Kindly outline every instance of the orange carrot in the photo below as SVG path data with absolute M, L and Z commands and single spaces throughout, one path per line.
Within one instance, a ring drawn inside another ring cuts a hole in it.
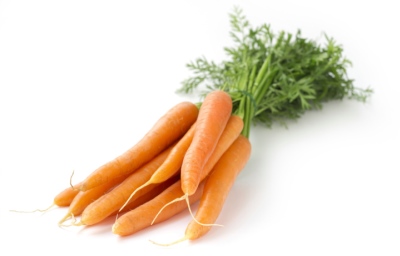
M 231 188 L 233 185 L 239 172 L 244 168 L 250 156 L 251 150 L 251 145 L 248 139 L 242 135 L 240 135 L 219 160 L 205 181 L 203 193 L 201 197 L 199 206 L 194 219 L 188 225 L 183 238 L 173 243 L 163 245 L 169 245 L 186 240 L 194 240 L 199 238 L 206 234 L 212 227 L 222 210 L 225 201 Z M 205 225 L 200 223 L 208 223 Z
M 181 102 L 168 111 L 165 115 L 161 117 L 151 129 L 145 135 L 140 141 L 124 153 L 111 161 L 98 168 L 84 180 L 80 188 L 83 191 L 88 190 L 125 174 L 131 173 L 152 159 L 184 134 L 196 120 L 198 115 L 198 109 L 195 104 L 188 102 Z
M 201 181 L 205 179 L 206 177 L 211 171 L 215 165 L 223 155 L 239 136 L 244 126 L 242 118 L 236 115 L 232 115 L 229 120 L 219 140 L 215 149 L 208 160 L 202 171 L 200 178 Z
M 135 189 L 145 183 L 164 161 L 170 152 L 173 146 L 171 146 L 139 169 L 128 177 L 120 184 L 112 190 L 104 195 L 86 207 L 81 216 L 81 225 L 93 225 L 105 219 L 119 209 L 126 201 Z M 139 191 L 131 200 L 133 201 L 146 193 L 155 187 L 155 185 L 151 185 Z
M 165 204 L 174 199 L 180 197 L 184 194 L 181 189 L 181 182 L 178 181 L 165 190 L 155 198 L 131 211 L 126 213 L 116 220 L 112 228 L 113 233 L 121 236 L 125 236 L 133 234 L 143 229 L 152 225 L 152 222 L 155 216 Z M 186 202 L 182 201 L 164 208 L 166 209 L 159 216 L 153 224 L 162 222 L 181 212 L 187 208 Z M 195 193 L 189 197 L 190 204 L 199 200 L 203 190 L 203 183 L 201 183 Z
M 126 175 L 110 181 L 94 188 L 86 191 L 79 191 L 79 192 L 72 201 L 69 207 L 67 214 L 59 221 L 59 226 L 67 220 L 67 219 L 72 218 L 81 214 L 87 206 L 102 196 L 106 193 L 111 189 L 122 182 L 126 177 Z
M 149 181 L 152 183 L 158 183 L 162 182 L 166 180 L 179 171 L 182 165 L 183 160 L 187 150 L 189 147 L 193 139 L 195 128 L 195 123 L 190 129 L 175 146 L 172 150 L 168 157 L 156 172 L 154 173 Z
M 208 94 L 205 98 L 200 108 L 196 125 L 195 133 L 191 144 L 183 160 L 181 171 L 182 189 L 186 195 L 190 195 L 195 192 L 200 181 L 201 173 L 208 159 L 212 153 L 231 115 L 232 107 L 232 99 L 225 91 L 217 90 Z
M 195 129 L 195 123 L 189 130 L 179 141 L 172 149 L 166 160 L 162 164 L 146 183 L 139 187 L 131 194 L 129 199 L 134 196 L 136 192 L 145 187 L 152 184 L 160 183 L 166 181 L 166 180 L 179 172 L 184 156 L 192 141 Z M 126 204 L 124 204 L 120 210 L 124 208 Z
M 242 119 L 238 116 L 232 115 L 229 119 L 227 124 L 214 150 L 203 169 L 200 175 L 200 181 L 203 181 L 207 176 L 221 157 L 225 152 L 239 136 L 243 128 L 244 124 Z M 164 206 L 166 207 L 170 204 L 183 200 L 187 199 L 187 193 L 180 198 L 176 198 Z M 191 212 L 190 205 L 188 205 L 190 213 Z M 160 212 L 164 209 L 162 208 Z M 158 215 L 155 216 L 158 218 Z
M 78 189 L 81 185 L 81 183 L 79 183 L 73 187 L 70 186 L 59 193 L 55 196 L 53 201 L 55 205 L 62 207 L 69 206 L 75 197 L 79 192 L 79 189 Z
M 207 233 L 211 229 L 212 225 L 202 225 L 197 222 L 203 223 L 214 224 L 217 219 L 222 209 L 229 192 L 235 181 L 237 176 L 247 163 L 251 153 L 251 145 L 248 139 L 241 134 L 218 162 L 209 176 L 206 181 L 203 194 L 200 200 L 200 204 L 195 216 L 195 219 L 190 222 L 186 230 L 186 237 L 191 240 L 199 238 Z
M 240 134 L 244 126 L 243 121 L 240 117 L 236 115 L 232 115 L 229 119 L 217 144 L 213 152 L 206 163 L 200 176 L 201 182 L 209 173 L 213 167 L 222 155 L 231 145 Z M 172 150 L 169 156 L 156 172 L 152 176 L 149 182 L 154 183 L 158 183 L 164 181 L 168 178 L 173 174 L 170 170 L 179 170 L 177 165 L 181 164 L 185 153 L 191 142 L 193 137 L 195 127 L 192 127 L 188 132 L 176 145 Z
M 160 194 L 166 189 L 179 180 L 179 175 L 176 175 L 163 182 L 159 183 L 156 184 L 153 189 L 143 195 L 139 197 L 135 200 L 131 201 L 124 207 L 122 211 L 118 211 L 115 212 L 111 215 L 115 215 L 120 213 L 125 213 L 130 211 L 147 202 L 154 198 Z
M 149 191 L 133 200 L 130 201 L 122 211 L 115 211 L 109 216 L 118 216 L 118 214 L 122 214 L 132 210 L 145 203 L 151 200 L 162 192 L 174 183 L 179 180 L 179 175 L 175 175 L 169 179 L 152 187 Z M 90 197 L 88 193 L 98 189 L 100 186 L 92 189 L 88 191 L 81 191 L 74 200 L 78 200 L 74 207 L 74 202 L 71 203 L 70 208 L 67 214 L 59 223 L 60 226 L 69 226 L 80 225 L 82 224 L 76 221 L 75 217 L 80 215 L 83 211 L 86 204 L 87 206 L 90 202 Z M 63 224 L 68 219 L 72 219 L 72 222 L 68 224 Z M 82 192 L 82 196 L 80 198 L 79 196 Z

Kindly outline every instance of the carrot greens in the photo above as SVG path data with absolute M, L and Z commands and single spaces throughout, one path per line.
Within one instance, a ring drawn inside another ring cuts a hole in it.
M 177 92 L 194 93 L 195 89 L 201 86 L 205 86 L 201 92 L 202 96 L 217 89 L 227 91 L 231 96 L 234 104 L 232 112 L 243 118 L 245 124 L 242 134 L 247 137 L 249 136 L 251 123 L 260 123 L 270 126 L 275 120 L 285 125 L 285 120 L 298 118 L 308 109 L 320 109 L 325 101 L 347 98 L 363 101 L 372 93 L 372 89 L 361 89 L 354 86 L 353 80 L 348 77 L 347 69 L 352 63 L 343 56 L 343 47 L 325 34 L 323 46 L 316 41 L 303 37 L 299 29 L 295 35 L 284 31 L 275 34 L 267 23 L 257 27 L 252 27 L 240 8 L 235 8 L 230 15 L 231 30 L 230 35 L 233 40 L 233 46 L 224 48 L 226 54 L 228 58 L 220 63 L 208 60 L 204 57 L 199 58 L 187 64 L 187 68 L 194 74 L 182 82 L 182 86 Z

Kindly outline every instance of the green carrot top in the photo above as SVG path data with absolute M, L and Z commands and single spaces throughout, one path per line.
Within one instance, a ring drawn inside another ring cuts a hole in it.
M 315 41 L 302 37 L 300 29 L 295 35 L 282 31 L 276 35 L 266 23 L 253 29 L 240 8 L 235 8 L 230 15 L 231 30 L 230 35 L 234 42 L 234 46 L 224 48 L 228 59 L 217 64 L 202 57 L 186 65 L 194 74 L 182 82 L 182 86 L 177 92 L 193 93 L 195 89 L 201 85 L 205 85 L 205 90 L 200 90 L 202 96 L 213 90 L 219 89 L 228 92 L 231 96 L 234 104 L 233 113 L 243 118 L 245 124 L 242 134 L 249 137 L 251 123 L 261 123 L 269 126 L 276 121 L 284 124 L 286 119 L 297 119 L 308 109 L 319 109 L 325 101 L 347 98 L 364 101 L 368 98 L 373 90 L 357 88 L 353 85 L 353 80 L 348 77 L 346 69 L 352 64 L 349 60 L 343 56 L 343 48 L 325 34 L 325 45 L 320 45 Z

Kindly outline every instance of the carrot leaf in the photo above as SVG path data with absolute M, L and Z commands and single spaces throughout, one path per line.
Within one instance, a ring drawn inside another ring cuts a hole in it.
M 193 75 L 183 81 L 179 93 L 197 93 L 202 97 L 212 90 L 220 89 L 226 91 L 231 95 L 234 104 L 233 113 L 242 117 L 245 123 L 242 135 L 249 137 L 251 123 L 261 123 L 269 126 L 276 121 L 285 125 L 285 120 L 298 118 L 306 111 L 312 109 L 320 109 L 323 102 L 346 98 L 364 101 L 372 94 L 372 88 L 362 89 L 354 86 L 354 80 L 348 77 L 347 70 L 351 65 L 350 61 L 344 57 L 342 46 L 336 43 L 334 39 L 324 34 L 323 43 L 303 37 L 300 30 L 294 34 L 283 31 L 276 33 L 272 31 L 270 25 L 266 24 L 253 28 L 239 7 L 235 7 L 233 12 L 229 14 L 231 27 L 230 35 L 233 41 L 233 46 L 224 48 L 227 59 L 219 63 L 207 60 L 204 56 L 186 65 Z

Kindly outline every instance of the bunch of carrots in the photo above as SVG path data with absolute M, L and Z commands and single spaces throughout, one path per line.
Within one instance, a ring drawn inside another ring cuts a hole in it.
M 94 225 L 111 216 L 117 216 L 111 232 L 121 236 L 130 235 L 152 225 L 166 220 L 188 208 L 192 218 L 181 241 L 197 239 L 206 234 L 214 225 L 223 208 L 224 202 L 238 175 L 250 158 L 251 146 L 249 139 L 251 123 L 269 125 L 275 121 L 283 123 L 285 119 L 297 119 L 307 110 L 322 108 L 321 104 L 326 101 L 347 98 L 365 101 L 373 90 L 353 87 L 353 80 L 347 77 L 346 68 L 350 62 L 342 56 L 343 49 L 328 37 L 325 47 L 316 42 L 302 37 L 299 31 L 294 37 L 291 33 L 282 32 L 277 35 L 265 24 L 255 28 L 251 27 L 239 8 L 235 8 L 234 13 L 230 15 L 232 28 L 231 34 L 235 45 L 225 49 L 229 59 L 219 64 L 200 58 L 186 66 L 195 74 L 184 81 L 180 92 L 191 93 L 200 85 L 206 85 L 207 90 L 202 92 L 202 100 L 199 104 L 183 101 L 166 112 L 155 124 L 142 139 L 126 152 L 95 170 L 84 180 L 60 192 L 54 199 L 54 204 L 69 207 L 66 216 L 60 220 L 60 225 Z M 190 205 L 199 201 L 199 205 L 196 212 L 192 213 Z
M 199 109 L 194 103 L 182 102 L 176 105 L 160 118 L 148 133 L 135 145 L 123 154 L 97 169 L 80 183 L 63 191 L 55 197 L 54 203 L 59 206 L 69 206 L 68 213 L 58 224 L 62 225 L 69 218 L 75 221 L 72 225 L 95 225 L 111 215 L 120 214 L 112 227 L 112 232 L 122 236 L 130 235 L 153 224 L 165 220 L 182 211 L 200 199 L 200 205 L 186 231 L 185 239 L 195 240 L 207 233 L 215 222 L 222 209 L 223 203 L 238 174 L 245 166 L 250 156 L 251 148 L 249 140 L 241 134 L 243 127 L 243 119 L 236 115 L 232 115 L 232 100 L 229 94 L 219 89 L 208 94 Z M 75 217 L 80 215 L 80 222 L 76 221 Z

